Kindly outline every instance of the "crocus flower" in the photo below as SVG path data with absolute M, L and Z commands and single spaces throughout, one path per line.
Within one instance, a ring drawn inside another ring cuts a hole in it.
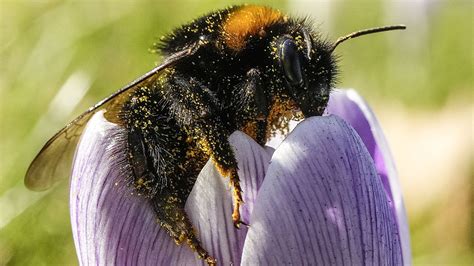
M 203 245 L 220 265 L 276 265 L 281 264 L 308 265 L 395 265 L 410 264 L 410 251 L 407 223 L 395 169 L 381 130 L 370 109 L 354 91 L 336 91 L 331 96 L 326 116 L 308 118 L 301 122 L 276 149 L 262 147 L 242 132 L 234 132 L 230 138 L 238 163 L 245 204 L 241 210 L 243 220 L 250 224 L 249 228 L 234 229 L 231 217 L 232 201 L 228 180 L 221 176 L 210 161 L 203 168 L 186 203 L 186 210 Z M 119 164 L 124 161 L 116 152 L 122 148 L 123 142 L 114 137 L 123 133 L 123 129 L 106 121 L 101 113 L 97 113 L 89 122 L 76 152 L 71 179 L 70 192 L 71 221 L 78 258 L 81 265 L 194 265 L 205 264 L 185 245 L 178 246 L 158 224 L 153 211 L 146 199 L 134 195 L 132 188 L 121 185 L 124 177 Z

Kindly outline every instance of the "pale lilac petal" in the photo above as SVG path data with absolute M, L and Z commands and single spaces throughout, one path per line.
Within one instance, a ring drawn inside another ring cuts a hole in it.
M 284 264 L 305 265 L 402 265 L 401 250 L 395 216 L 388 203 L 386 195 L 371 158 L 357 133 L 341 119 L 334 116 L 307 119 L 299 124 L 275 152 L 256 200 L 254 211 L 251 217 L 251 224 L 244 247 L 242 265 L 280 265 Z
M 123 129 L 106 121 L 99 112 L 89 122 L 77 150 L 71 178 L 71 191 L 70 196 L 71 220 L 77 253 L 81 265 L 195 265 L 204 263 L 185 245 L 177 246 L 157 223 L 153 210 L 146 200 L 133 194 L 133 190 L 122 185 L 124 177 L 120 170 L 120 165 L 123 160 L 116 151 L 123 149 Z M 232 200 L 228 181 L 219 175 L 212 164 L 209 161 L 202 171 L 186 203 L 186 210 L 190 217 L 205 248 L 221 262 L 227 265 L 232 262 L 236 265 L 240 263 L 240 255 L 247 229 L 236 230 L 232 223 Z M 229 140 L 235 148 L 236 157 L 239 161 L 239 172 L 242 182 L 245 204 L 242 210 L 244 220 L 248 221 L 258 189 L 263 179 L 271 155 L 242 132 L 235 132 Z
M 331 94 L 326 113 L 333 114 L 342 118 L 354 128 L 362 139 L 375 163 L 376 168 L 386 191 L 397 214 L 397 219 L 399 228 L 404 260 L 405 264 L 411 264 L 411 255 L 409 231 L 408 223 L 398 176 L 393 158 L 381 127 L 377 119 L 371 109 L 362 97 L 354 90 L 336 90 Z
M 239 176 L 241 180 L 241 185 L 243 192 L 243 199 L 245 203 L 241 209 L 242 220 L 247 223 L 253 210 L 254 202 L 257 196 L 257 193 L 263 181 L 272 156 L 275 150 L 270 147 L 263 147 L 261 146 L 247 135 L 239 131 L 236 131 L 230 136 L 229 140 L 234 149 L 235 154 L 239 165 Z
M 213 255 L 217 257 L 219 264 L 226 265 L 239 265 L 241 257 L 242 250 L 247 232 L 247 228 L 243 225 L 240 230 L 235 229 L 232 220 L 232 201 L 231 192 L 228 179 L 221 176 L 210 161 L 209 161 L 202 171 L 190 195 L 186 204 L 186 209 L 189 214 L 192 221 L 201 237 L 202 241 Z M 256 196 L 265 175 L 270 159 L 270 154 L 244 133 L 237 131 L 232 134 L 229 140 L 234 148 L 236 158 L 239 163 L 239 175 L 241 179 L 241 184 L 243 192 L 244 205 L 241 209 L 242 217 L 244 221 L 249 221 L 249 214 L 252 210 Z

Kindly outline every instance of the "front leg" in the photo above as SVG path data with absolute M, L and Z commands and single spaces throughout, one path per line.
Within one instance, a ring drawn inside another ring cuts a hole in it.
M 269 101 L 266 96 L 269 93 L 266 93 L 262 78 L 262 74 L 257 68 L 251 68 L 246 74 L 245 80 L 234 89 L 233 94 L 236 98 L 232 106 L 240 119 L 242 124 L 238 128 L 257 141 L 261 145 L 265 145 L 267 138 L 266 130 L 267 126 L 267 119 L 269 112 Z
M 163 97 L 169 105 L 170 115 L 175 118 L 182 127 L 192 136 L 196 138 L 201 150 L 211 157 L 221 175 L 229 177 L 231 186 L 233 190 L 234 207 L 232 216 L 234 224 L 237 227 L 244 223 L 240 220 L 240 207 L 243 203 L 239 177 L 237 172 L 238 166 L 232 148 L 228 141 L 229 136 L 235 129 L 223 119 L 219 108 L 216 104 L 217 100 L 211 91 L 194 78 L 183 76 L 175 73 L 169 78 L 167 86 L 163 88 Z
M 194 125 L 199 132 L 200 144 L 203 150 L 210 155 L 216 166 L 219 172 L 222 176 L 229 177 L 234 203 L 232 216 L 235 227 L 239 228 L 241 224 L 247 225 L 245 222 L 241 221 L 240 211 L 240 207 L 243 203 L 242 196 L 242 190 L 240 184 L 240 180 L 237 172 L 238 168 L 234 153 L 231 146 L 228 141 L 231 131 L 222 126 L 224 122 L 218 117 L 209 117 L 209 118 L 198 122 Z

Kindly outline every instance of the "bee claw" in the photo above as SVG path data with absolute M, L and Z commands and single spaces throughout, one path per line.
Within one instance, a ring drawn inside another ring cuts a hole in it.
M 205 259 L 205 260 L 208 265 L 211 266 L 217 265 L 217 263 L 216 259 L 210 256 Z
M 250 225 L 240 220 L 236 221 L 234 221 L 234 227 L 238 229 L 240 229 L 240 226 L 243 225 L 247 227 L 248 229 L 250 226 Z

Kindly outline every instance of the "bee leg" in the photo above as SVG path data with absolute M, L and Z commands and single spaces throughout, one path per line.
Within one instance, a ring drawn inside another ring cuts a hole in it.
M 265 97 L 270 93 L 266 93 L 264 86 L 262 82 L 261 72 L 256 69 L 252 69 L 247 73 L 248 79 L 249 87 L 252 88 L 252 93 L 254 101 L 252 105 L 256 106 L 257 111 L 257 115 L 256 120 L 257 121 L 256 136 L 255 140 L 261 145 L 265 145 L 267 138 L 266 130 L 267 128 L 267 118 L 269 114 L 269 108 L 268 99 Z
M 232 193 L 234 201 L 232 217 L 234 225 L 234 227 L 239 228 L 240 228 L 240 224 L 241 225 L 249 226 L 249 224 L 244 222 L 241 220 L 240 209 L 241 205 L 244 203 L 242 197 L 242 190 L 240 186 L 240 181 L 239 177 L 237 173 L 237 169 L 235 169 L 231 175 L 230 178 L 230 182 L 233 189 L 233 193 Z
M 216 265 L 216 261 L 202 246 L 198 239 L 191 223 L 188 218 L 184 209 L 184 203 L 179 196 L 167 193 L 168 194 L 161 194 L 154 197 L 151 202 L 162 228 L 166 230 L 178 245 L 185 243 L 195 252 L 198 254 L 199 258 L 204 260 L 209 265 Z
M 269 111 L 268 103 L 269 101 L 266 97 L 267 93 L 265 92 L 265 88 L 262 81 L 262 73 L 256 68 L 252 68 L 247 72 L 246 77 L 243 83 L 235 88 L 233 92 L 237 99 L 234 102 L 233 109 L 237 112 L 239 116 L 244 118 L 243 121 L 252 121 L 253 125 L 250 129 L 247 124 L 244 124 L 243 131 L 256 140 L 261 145 L 265 145 L 267 138 L 266 130 L 267 126 L 267 119 Z
M 240 207 L 244 202 L 242 198 L 242 189 L 240 186 L 240 179 L 237 172 L 238 168 L 234 153 L 228 139 L 230 135 L 223 127 L 222 123 L 218 117 L 207 119 L 207 122 L 200 127 L 204 130 L 203 139 L 203 147 L 212 158 L 219 172 L 222 176 L 229 177 L 230 185 L 232 188 L 232 195 L 234 204 L 232 214 L 232 220 L 236 228 L 240 228 L 240 224 L 249 225 L 241 220 L 240 211 Z
M 237 163 L 232 149 L 228 141 L 230 134 L 235 131 L 235 127 L 224 122 L 230 120 L 220 116 L 229 114 L 225 112 L 222 112 L 216 104 L 218 102 L 212 92 L 194 78 L 176 74 L 169 79 L 169 87 L 164 88 L 163 97 L 169 105 L 171 111 L 170 115 L 175 118 L 182 127 L 187 129 L 197 138 L 201 150 L 206 154 L 211 156 L 220 173 L 224 176 L 229 177 L 233 192 L 234 206 L 232 215 L 234 224 L 237 228 L 243 223 L 240 219 L 240 207 L 243 203 L 239 178 L 237 172 Z
M 216 166 L 218 170 L 222 176 L 229 177 L 230 185 L 232 189 L 233 205 L 232 219 L 233 221 L 234 227 L 239 228 L 241 224 L 248 226 L 248 224 L 242 221 L 240 213 L 240 208 L 244 202 L 242 196 L 242 190 L 240 184 L 240 179 L 237 172 L 237 164 L 235 161 L 234 155 L 228 142 L 226 144 L 227 148 L 221 147 L 221 149 L 214 149 L 212 156 Z M 232 156 L 233 162 L 229 160 Z M 229 159 L 225 159 L 227 156 Z

